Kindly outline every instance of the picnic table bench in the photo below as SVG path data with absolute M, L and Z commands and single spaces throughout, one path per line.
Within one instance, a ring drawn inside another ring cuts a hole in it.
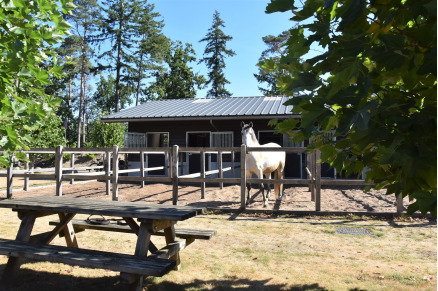
M 38 196 L 25 198 L 0 201 L 0 207 L 9 208 L 18 212 L 21 223 L 15 240 L 0 239 L 0 254 L 10 256 L 0 283 L 0 290 L 6 290 L 10 289 L 17 271 L 24 259 L 32 259 L 63 263 L 93 268 L 102 268 L 121 272 L 121 280 L 126 286 L 125 290 L 142 290 L 143 276 L 162 276 L 173 269 L 177 269 L 180 263 L 179 252 L 196 239 L 210 239 L 216 232 L 207 230 L 175 229 L 174 225 L 179 221 L 185 220 L 202 213 L 204 209 L 180 206 L 148 204 L 144 203 L 95 200 L 88 199 L 52 196 Z M 88 229 L 137 233 L 137 241 L 135 251 L 133 255 L 79 248 L 76 233 Z M 126 225 L 109 224 L 105 225 L 97 225 L 89 224 L 82 220 L 72 219 L 76 214 L 103 215 L 122 218 Z M 50 220 L 49 225 L 55 226 L 52 231 L 39 234 L 31 235 L 36 218 L 57 214 L 60 220 Z M 166 240 L 166 246 L 159 251 L 151 241 L 151 235 L 163 235 Z M 65 237 L 67 246 L 48 245 L 58 234 Z M 149 250 L 151 254 L 147 256 Z

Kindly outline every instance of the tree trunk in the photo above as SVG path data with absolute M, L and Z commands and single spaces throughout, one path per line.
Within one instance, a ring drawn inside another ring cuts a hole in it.
M 136 106 L 138 106 L 139 102 L 140 89 L 142 76 L 142 67 L 143 57 L 143 53 L 141 53 L 140 58 L 139 66 L 138 71 L 139 69 L 138 78 L 137 90 L 136 101 Z

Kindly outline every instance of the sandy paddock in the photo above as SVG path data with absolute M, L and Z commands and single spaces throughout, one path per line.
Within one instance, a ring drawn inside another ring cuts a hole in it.
M 385 195 L 385 190 L 372 190 L 365 193 L 364 187 L 346 186 L 326 186 L 321 189 L 321 211 L 366 212 L 396 212 L 395 196 L 391 195 Z M 197 206 L 226 209 L 238 209 L 240 205 L 240 185 L 226 185 L 221 190 L 218 185 L 207 185 L 205 199 L 201 199 L 200 186 L 195 185 L 179 186 L 179 204 Z M 247 209 L 290 210 L 315 210 L 315 203 L 311 201 L 311 196 L 308 187 L 302 186 L 297 187 L 289 186 L 285 189 L 285 195 L 280 203 L 274 200 L 274 193 L 272 193 L 268 208 L 263 208 L 263 198 L 258 188 L 252 189 L 252 200 Z M 148 184 L 142 189 L 139 184 L 120 183 L 119 188 L 119 201 L 138 201 L 168 204 L 172 204 L 172 186 L 167 184 Z M 84 197 L 96 199 L 111 199 L 111 195 L 107 197 L 104 182 L 93 181 L 76 183 L 71 185 L 67 183 L 63 184 L 63 195 L 74 197 Z M 50 186 L 33 188 L 28 191 L 14 189 L 13 194 L 14 198 L 32 195 L 55 195 L 55 186 Z M 404 203 L 405 207 L 410 203 L 406 197 Z M 2 195 L 6 196 L 4 190 Z

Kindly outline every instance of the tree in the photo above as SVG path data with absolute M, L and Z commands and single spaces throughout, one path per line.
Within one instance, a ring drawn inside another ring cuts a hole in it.
M 132 57 L 134 53 L 144 55 L 153 51 L 145 51 L 150 44 L 145 37 L 149 31 L 145 28 L 153 29 L 157 29 L 161 26 L 159 21 L 155 22 L 154 18 L 159 16 L 153 12 L 153 5 L 147 4 L 146 1 L 134 0 L 107 0 L 103 2 L 104 12 L 101 22 L 101 33 L 97 39 L 101 42 L 110 41 L 110 48 L 102 53 L 98 58 L 104 58 L 108 61 L 107 65 L 99 64 L 100 68 L 105 69 L 116 73 L 115 80 L 116 88 L 115 86 L 116 113 L 120 110 L 120 103 L 131 103 L 130 96 L 121 96 L 121 90 L 123 86 L 131 88 L 131 92 L 135 91 L 135 84 L 141 82 L 142 76 L 135 68 L 136 60 Z M 149 19 L 145 14 L 150 15 Z M 154 34 L 159 33 L 156 30 Z
M 269 35 L 262 38 L 264 43 L 269 47 L 262 52 L 259 62 L 263 63 L 265 59 L 270 59 L 275 62 L 279 62 L 281 56 L 284 54 L 285 44 L 289 36 L 289 32 L 285 31 L 278 36 Z M 259 66 L 259 73 L 254 75 L 258 82 L 262 84 L 266 83 L 267 87 L 268 88 L 259 86 L 259 90 L 266 96 L 270 96 L 281 95 L 279 88 L 276 84 L 278 78 L 284 74 L 284 70 L 280 70 L 273 72 L 265 72 L 262 67 Z
M 114 112 L 116 108 L 115 91 L 116 83 L 114 78 L 112 75 L 108 75 L 108 78 L 106 78 L 102 75 L 100 75 L 100 79 L 96 89 L 91 99 L 90 105 L 90 114 L 93 119 L 98 119 L 100 114 Z M 129 96 L 132 92 L 130 87 L 121 86 L 121 96 Z M 122 108 L 126 105 L 123 103 L 124 99 L 121 99 L 121 106 Z M 127 90 L 127 92 L 124 91 Z
M 436 216 L 437 206 L 437 127 L 436 54 L 437 50 L 436 17 L 436 0 L 378 1 L 351 0 L 341 1 L 306 0 L 302 8 L 294 7 L 294 1 L 273 0 L 267 7 L 267 12 L 290 11 L 294 14 L 293 20 L 298 22 L 297 26 L 289 31 L 291 35 L 287 43 L 288 54 L 282 57 L 279 64 L 272 61 L 265 62 L 264 67 L 273 70 L 286 69 L 291 75 L 279 78 L 281 91 L 292 97 L 286 104 L 293 105 L 293 112 L 301 115 L 300 122 L 290 119 L 277 125 L 279 132 L 287 132 L 297 140 L 310 139 L 309 149 L 321 149 L 322 160 L 330 162 L 333 167 L 357 173 L 368 167 L 367 181 L 375 183 L 377 188 L 387 187 L 387 194 L 407 196 L 414 202 L 408 208 L 409 213 L 419 210 L 423 213 L 429 212 Z M 313 43 L 323 48 L 325 52 L 314 56 L 306 55 Z M 333 133 L 337 140 L 326 137 L 327 132 Z M 296 126 L 300 129 L 296 134 L 292 131 Z
M 158 12 L 153 12 L 154 6 L 152 3 L 145 6 L 145 11 L 139 15 L 140 19 L 138 18 L 140 39 L 137 50 L 133 55 L 136 68 L 135 72 L 136 90 L 136 107 L 139 103 L 140 97 L 145 90 L 142 90 L 142 80 L 152 76 L 152 74 L 147 75 L 146 72 L 155 72 L 164 70 L 161 65 L 160 65 L 169 49 L 169 39 L 161 33 L 164 26 L 164 21 L 155 19 L 161 16 Z
M 198 62 L 200 63 L 204 62 L 209 69 L 208 78 L 206 84 L 207 85 L 211 84 L 211 88 L 207 93 L 207 97 L 228 97 L 233 95 L 225 89 L 225 85 L 230 83 L 225 77 L 224 72 L 225 66 L 225 57 L 230 56 L 230 57 L 235 55 L 234 51 L 226 48 L 226 43 L 232 39 L 232 37 L 224 34 L 220 27 L 225 27 L 224 22 L 220 17 L 219 11 L 215 11 L 213 18 L 213 24 L 204 38 L 199 41 L 202 42 L 207 42 L 204 52 L 204 57 Z
M 159 72 L 155 74 L 156 80 L 149 88 L 149 96 L 153 99 L 169 99 L 192 98 L 196 97 L 196 89 L 200 89 L 205 82 L 204 76 L 193 73 L 192 69 L 189 65 L 190 62 L 196 61 L 195 52 L 190 44 L 185 44 L 184 47 L 180 41 L 173 43 L 171 48 L 167 53 L 165 59 L 169 69 L 165 72 Z
M 80 89 L 77 132 L 77 141 L 76 146 L 79 148 L 81 144 L 81 131 L 82 133 L 82 141 L 85 142 L 86 105 L 87 101 L 86 94 L 87 84 L 86 86 L 87 77 L 90 73 L 91 64 L 90 59 L 90 55 L 92 52 L 90 45 L 93 37 L 98 28 L 98 20 L 100 13 L 100 8 L 96 0 L 74 0 L 74 2 L 77 7 L 67 19 L 74 24 L 72 31 L 74 35 L 72 43 L 77 50 L 78 55 L 77 66 L 80 76 Z
M 96 147 L 101 148 L 103 147 L 107 148 L 112 147 L 117 144 L 119 147 L 123 147 L 124 133 L 127 129 L 127 125 L 123 123 L 104 123 L 97 119 L 95 119 L 89 123 L 88 130 L 89 128 L 87 147 Z M 107 115 L 110 113 L 108 112 L 103 115 Z
M 70 13 L 75 7 L 71 1 L 67 0 L 60 1 L 48 0 L 42 2 L 38 1 L 16 0 L 12 1 L 0 0 L 0 45 L 2 49 L 0 60 L 0 146 L 4 151 L 0 157 L 0 163 L 7 166 L 10 162 L 11 158 L 8 152 L 16 152 L 18 159 L 25 159 L 25 154 L 18 152 L 25 148 L 30 139 L 30 132 L 37 130 L 44 125 L 59 101 L 44 92 L 44 86 L 50 84 L 49 76 L 58 77 L 62 75 L 62 67 L 57 64 L 57 58 L 54 47 L 60 43 L 70 27 L 63 15 Z M 54 61 L 52 66 L 46 61 L 50 58 Z

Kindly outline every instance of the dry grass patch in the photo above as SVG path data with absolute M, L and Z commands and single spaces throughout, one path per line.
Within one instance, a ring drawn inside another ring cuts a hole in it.
M 219 233 L 209 241 L 197 240 L 181 253 L 182 269 L 178 272 L 174 271 L 161 278 L 148 278 L 145 284 L 146 290 L 216 290 L 239 289 L 266 290 L 437 290 L 437 258 L 437 230 L 435 222 L 422 221 L 394 221 L 354 218 L 301 218 L 279 217 L 275 218 L 240 215 L 210 214 L 179 223 L 180 227 L 216 229 Z M 119 290 L 118 274 L 107 270 L 90 269 L 43 262 L 31 262 L 22 266 L 16 290 L 53 290 L 54 286 L 62 287 L 63 291 L 70 290 Z M 78 234 L 79 242 L 82 247 L 130 253 L 134 250 L 136 237 L 131 234 L 121 234 L 88 230 Z M 8 209 L 0 209 L 0 238 L 14 238 L 19 224 L 17 216 Z M 373 235 L 342 235 L 333 230 L 336 226 L 368 229 Z M 48 221 L 55 217 L 46 217 L 38 220 L 35 232 L 48 230 Z M 0 256 L 0 273 L 4 268 L 7 257 Z M 165 244 L 161 237 L 154 241 L 160 246 Z M 55 244 L 64 245 L 64 241 L 56 237 Z

